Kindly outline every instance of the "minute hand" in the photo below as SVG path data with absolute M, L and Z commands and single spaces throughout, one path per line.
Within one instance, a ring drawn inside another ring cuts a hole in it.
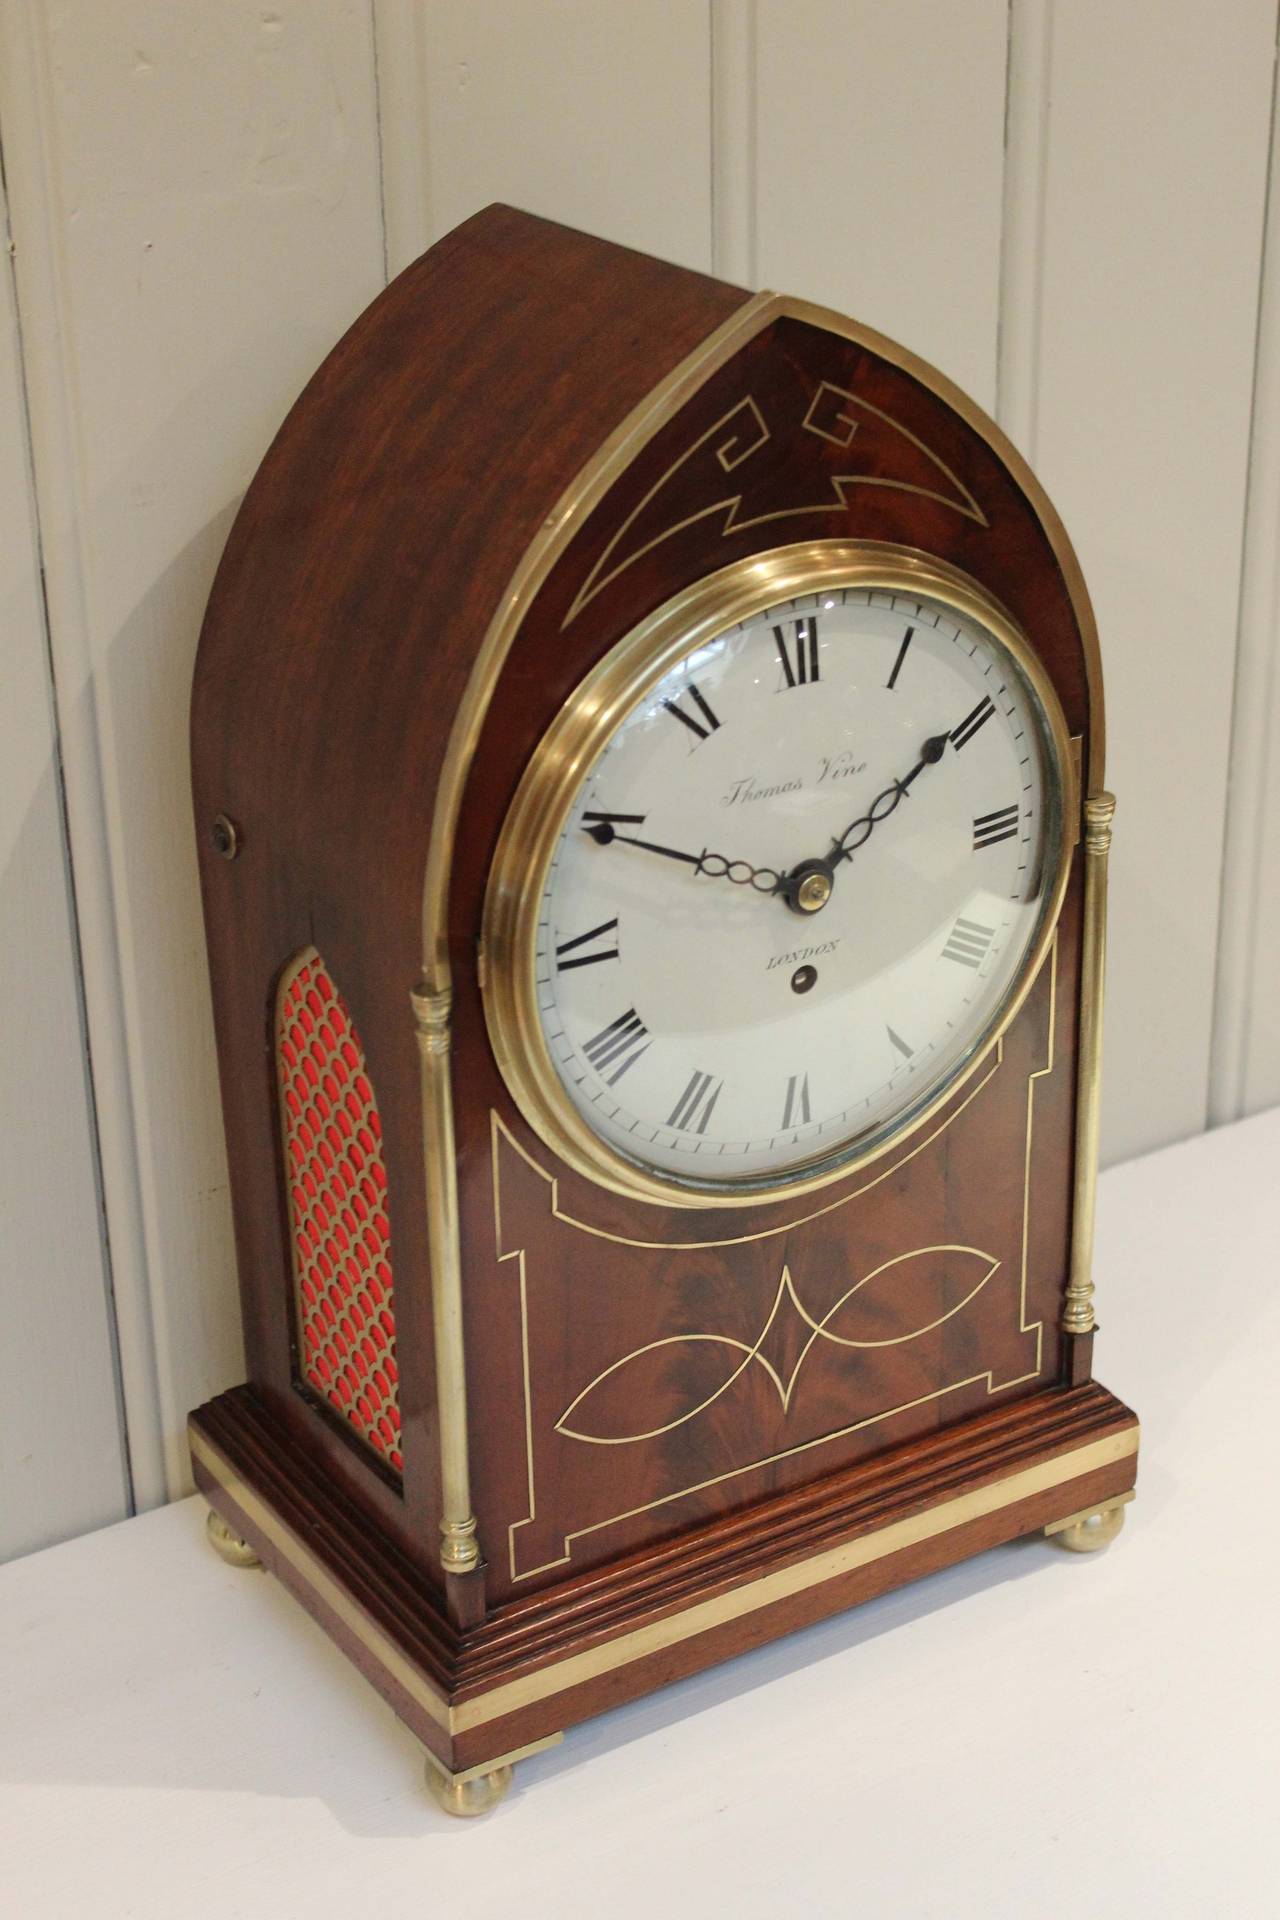
M 833 866 L 852 857 L 853 853 L 868 839 L 875 825 L 893 812 L 924 768 L 941 760 L 950 736 L 948 732 L 926 739 L 918 762 L 905 776 L 896 780 L 876 797 L 867 813 L 850 823 L 838 840 L 833 840 L 830 861 Z

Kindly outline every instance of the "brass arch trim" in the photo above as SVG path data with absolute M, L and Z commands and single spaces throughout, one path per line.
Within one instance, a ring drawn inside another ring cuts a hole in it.
M 450 732 L 437 788 L 425 870 L 422 915 L 422 973 L 415 997 L 445 1009 L 446 1032 L 452 993 L 448 941 L 448 891 L 462 798 L 488 708 L 520 621 L 568 543 L 620 473 L 711 374 L 775 321 L 787 317 L 821 328 L 869 349 L 935 394 L 976 432 L 1010 471 L 1034 511 L 1058 561 L 1082 637 L 1089 702 L 1089 747 L 1086 792 L 1101 790 L 1105 775 L 1105 720 L 1103 682 L 1096 621 L 1077 557 L 1058 514 L 1030 467 L 996 423 L 945 375 L 885 336 L 815 304 L 764 291 L 747 301 L 677 366 L 618 426 L 566 488 L 515 569 L 487 628 Z M 461 1264 L 452 1158 L 452 1097 L 446 1039 L 441 1058 L 423 1062 L 424 1133 L 427 1139 L 425 1181 L 428 1197 L 443 1195 L 450 1212 L 434 1232 L 432 1287 L 452 1325 L 461 1317 Z M 454 1495 L 441 1517 L 447 1552 L 456 1550 L 454 1531 L 462 1532 L 460 1557 L 470 1566 L 478 1561 L 467 1467 L 466 1361 L 456 1340 L 437 1356 L 437 1395 L 442 1451 L 455 1462 Z
M 863 346 L 914 379 L 944 402 L 981 438 L 1008 469 L 1036 515 L 1058 561 L 1081 633 L 1089 699 L 1089 750 L 1086 788 L 1100 788 L 1105 774 L 1104 690 L 1096 621 L 1079 563 L 1059 515 L 1022 455 L 990 416 L 939 370 L 890 339 L 828 308 L 766 291 L 748 300 L 676 367 L 615 429 L 560 496 L 514 571 L 486 631 L 451 730 L 438 783 L 424 883 L 422 962 L 430 990 L 439 990 L 448 984 L 447 895 L 461 800 L 488 707 L 521 620 L 561 554 L 621 472 L 712 374 L 778 319 L 792 318 Z

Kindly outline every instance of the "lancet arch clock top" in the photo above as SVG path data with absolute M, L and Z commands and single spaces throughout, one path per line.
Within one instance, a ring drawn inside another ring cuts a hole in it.
M 834 313 L 729 286 L 499 206 L 460 226 L 387 288 L 328 357 L 283 424 L 237 516 L 204 622 L 193 697 L 194 792 L 249 1378 L 191 1415 L 191 1455 L 217 1544 L 276 1573 L 424 1741 L 436 1794 L 455 1812 L 491 1805 L 513 1762 L 588 1715 L 997 1542 L 1042 1529 L 1084 1548 L 1111 1538 L 1135 1483 L 1137 1421 L 1092 1375 L 1092 1235 L 1106 864 L 1110 832 L 1098 643 L 1082 577 L 1059 521 L 1025 464 L 974 404 L 909 353 Z

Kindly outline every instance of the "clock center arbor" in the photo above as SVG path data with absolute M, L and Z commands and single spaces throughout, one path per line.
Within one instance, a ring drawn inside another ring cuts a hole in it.
M 269 1565 L 423 1739 L 439 1795 L 458 1812 L 489 1804 L 513 1760 L 590 1714 L 997 1542 L 1046 1528 L 1083 1547 L 1110 1536 L 1135 1483 L 1137 1422 L 1092 1376 L 1092 1232 L 1108 797 L 1098 642 L 1080 570 L 1054 511 L 1020 457 L 977 406 L 907 351 L 839 316 L 781 296 L 755 295 L 500 206 L 460 226 L 389 286 L 332 352 L 287 417 L 238 513 L 205 618 L 193 695 L 194 793 L 249 1378 L 191 1415 L 192 1462 L 222 1543 Z

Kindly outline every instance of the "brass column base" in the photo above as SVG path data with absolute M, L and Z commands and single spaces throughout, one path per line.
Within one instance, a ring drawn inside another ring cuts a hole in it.
M 1124 1524 L 1126 1504 L 1135 1497 L 1131 1491 L 1100 1506 L 1070 1515 L 1045 1527 L 1045 1535 L 1066 1550 L 1081 1553 L 1102 1551 L 1115 1539 Z
M 489 1771 L 462 1775 L 455 1775 L 442 1768 L 432 1757 L 426 1756 L 425 1779 L 428 1790 L 442 1810 L 455 1817 L 466 1818 L 475 1817 L 488 1813 L 504 1798 L 511 1784 L 513 1770 L 510 1764 L 500 1765 Z
M 261 1562 L 257 1554 L 247 1541 L 234 1532 L 215 1510 L 209 1509 L 206 1521 L 206 1531 L 209 1542 L 222 1559 L 232 1566 L 244 1569 L 261 1568 Z

